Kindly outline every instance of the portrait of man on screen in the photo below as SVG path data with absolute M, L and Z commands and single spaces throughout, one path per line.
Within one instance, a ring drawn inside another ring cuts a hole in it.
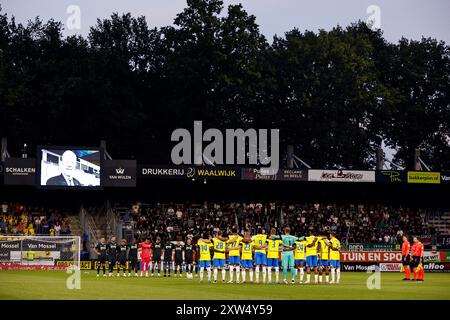
M 64 152 L 59 162 L 59 166 L 61 173 L 60 175 L 52 177 L 47 180 L 46 185 L 51 186 L 81 186 L 81 184 L 74 176 L 74 174 L 76 169 L 77 157 L 73 151 L 69 150 Z

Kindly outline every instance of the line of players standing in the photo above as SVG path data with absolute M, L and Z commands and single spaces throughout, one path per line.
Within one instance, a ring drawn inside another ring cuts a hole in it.
M 106 276 L 106 262 L 108 262 L 109 276 L 113 276 L 113 268 L 117 263 L 117 277 L 123 270 L 123 276 L 128 270 L 128 277 L 134 270 L 134 275 L 138 277 L 139 259 L 140 261 L 140 275 L 148 277 L 150 269 L 153 277 L 156 269 L 159 277 L 164 270 L 164 277 L 170 276 L 172 264 L 175 276 L 178 271 L 181 277 L 184 265 L 188 279 L 192 279 L 195 266 L 196 272 L 200 271 L 201 280 L 205 268 L 207 269 L 209 282 L 211 277 L 210 267 L 204 263 L 211 263 L 211 250 L 214 246 L 214 280 L 216 281 L 219 267 L 216 263 L 221 262 L 222 278 L 225 282 L 225 248 L 229 248 L 230 274 L 230 282 L 233 282 L 233 270 L 235 266 L 237 279 L 239 283 L 240 259 L 239 257 L 242 253 L 242 264 L 243 270 L 249 270 L 251 283 L 253 276 L 253 265 L 255 269 L 257 283 L 259 279 L 259 270 L 262 269 L 264 284 L 267 272 L 271 284 L 271 267 L 275 268 L 276 281 L 278 284 L 279 269 L 278 262 L 281 251 L 283 275 L 283 282 L 287 283 L 287 270 L 291 269 L 291 282 L 294 283 L 296 268 L 300 273 L 300 283 L 303 283 L 304 268 L 306 264 L 307 278 L 306 284 L 310 282 L 310 274 L 313 270 L 315 283 L 322 283 L 322 274 L 325 273 L 327 283 L 329 283 L 329 271 L 331 267 L 332 284 L 334 282 L 335 270 L 337 278 L 336 283 L 339 283 L 340 273 L 340 243 L 334 236 L 329 240 L 324 237 L 315 237 L 311 229 L 311 236 L 298 238 L 290 235 L 290 229 L 285 227 L 285 234 L 280 237 L 276 235 L 276 229 L 272 228 L 269 235 L 265 234 L 262 229 L 253 237 L 247 232 L 244 238 L 237 235 L 237 230 L 233 230 L 234 238 L 223 237 L 221 232 L 213 239 L 206 233 L 197 245 L 192 244 L 188 237 L 185 244 L 179 236 L 176 241 L 162 242 L 159 235 L 152 244 L 148 238 L 139 244 L 135 238 L 129 246 L 124 238 L 118 244 L 113 236 L 108 244 L 103 237 L 95 249 L 98 256 L 97 276 L 100 276 L 100 269 L 103 268 L 103 276 Z M 235 246 L 242 241 L 242 250 Z M 289 248 L 279 251 L 280 246 Z M 269 263 L 264 262 L 267 254 Z M 243 282 L 245 282 L 245 272 L 243 272 Z M 244 266 L 245 262 L 249 265 Z M 253 257 L 253 248 L 255 252 Z
M 139 244 L 135 238 L 131 244 L 127 244 L 127 240 L 123 239 L 118 244 L 115 237 L 113 236 L 107 244 L 105 238 L 101 238 L 99 242 L 94 249 L 98 256 L 97 273 L 98 278 L 100 275 L 100 270 L 103 269 L 103 276 L 106 277 L 106 265 L 108 261 L 108 276 L 113 276 L 114 267 L 117 263 L 117 276 L 120 276 L 121 269 L 124 275 L 130 277 L 133 270 L 135 276 L 138 276 L 139 260 L 139 251 L 140 253 L 141 269 L 140 276 L 143 276 L 143 270 L 145 270 L 145 275 L 148 276 L 148 271 L 151 267 L 152 277 L 156 268 L 159 276 L 162 269 L 164 270 L 164 276 L 170 276 L 171 266 L 174 261 L 175 265 L 174 273 L 179 272 L 181 277 L 184 263 L 188 276 L 192 276 L 196 246 L 191 243 L 191 239 L 187 239 L 186 243 L 180 240 L 167 242 L 163 244 L 160 237 L 157 237 L 155 242 L 151 244 L 149 238 Z

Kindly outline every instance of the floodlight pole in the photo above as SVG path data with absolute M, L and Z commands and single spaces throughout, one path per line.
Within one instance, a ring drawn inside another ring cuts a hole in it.
M 427 171 L 432 171 L 430 169 L 423 160 L 419 157 L 420 164 L 424 166 Z
M 415 148 L 414 153 L 414 170 L 419 171 L 423 171 L 423 167 L 424 168 L 428 171 L 431 171 L 429 167 L 423 160 L 420 155 L 421 153 L 420 148 Z
M 419 148 L 415 148 L 414 153 L 414 158 L 413 169 L 416 171 L 422 171 L 421 165 L 420 162 L 420 150 Z
M 305 162 L 297 156 L 294 153 L 294 149 L 293 145 L 288 145 L 287 148 L 287 168 L 289 169 L 293 169 L 295 165 L 295 168 L 299 168 L 297 161 L 301 163 L 304 166 L 309 169 L 311 169 L 311 166 L 310 166 Z
M 386 159 L 384 160 L 387 162 L 396 169 L 398 170 L 402 170 L 404 169 L 400 166 Z
M 106 142 L 105 140 L 101 140 L 100 142 L 100 146 L 104 151 L 104 159 L 107 160 L 112 160 L 112 158 L 108 152 L 107 153 Z
M 1 147 L 0 160 L 1 162 L 5 162 L 7 158 L 11 157 L 10 156 L 7 150 L 7 139 L 6 137 L 2 137 L 1 140 Z
M 215 166 L 215 163 L 206 156 L 204 154 L 202 155 L 203 159 L 203 162 L 209 165 L 214 166 Z
M 384 162 L 385 155 L 384 152 L 381 147 L 379 147 L 377 148 L 376 157 L 376 169 L 379 170 L 383 170 Z
M 293 145 L 288 145 L 287 148 L 287 168 L 292 169 L 294 166 L 294 161 L 295 163 L 294 156 L 294 149 Z
M 294 154 L 293 156 L 295 160 L 297 160 L 302 164 L 309 169 L 311 169 L 311 166 L 305 162 L 297 156 Z

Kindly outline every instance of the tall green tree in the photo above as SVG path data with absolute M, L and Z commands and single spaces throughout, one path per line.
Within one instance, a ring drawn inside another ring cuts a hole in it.
M 414 148 L 420 148 L 423 161 L 436 170 L 449 168 L 450 142 L 450 54 L 450 49 L 445 43 L 423 38 L 421 41 L 402 39 L 395 48 L 395 53 L 390 57 L 394 62 L 391 68 L 384 70 L 391 74 L 386 80 L 386 85 L 397 94 L 399 101 L 393 105 L 389 112 L 391 119 L 387 121 L 384 130 L 385 138 L 389 145 L 399 151 L 395 155 L 395 159 L 409 168 L 413 167 Z
M 310 32 L 303 33 L 295 29 L 287 33 L 284 38 L 275 37 L 268 63 L 272 79 L 271 87 L 266 90 L 267 100 L 275 107 L 271 118 L 285 130 L 283 135 L 285 144 L 293 144 L 301 157 L 315 167 L 343 168 L 367 168 L 373 165 L 373 155 L 376 142 L 370 134 L 370 116 L 379 103 L 380 96 L 383 92 L 382 84 L 378 81 L 372 56 L 373 47 L 367 37 L 360 33 L 356 34 L 338 27 L 329 32 L 321 31 L 317 34 Z
M 80 36 L 62 37 L 62 23 L 51 20 L 44 22 L 37 18 L 24 25 L 0 12 L 0 135 L 9 137 L 11 154 L 18 154 L 21 144 L 72 144 L 95 145 L 102 139 L 107 139 L 109 151 L 116 157 L 135 157 L 144 162 L 165 163 L 170 162 L 171 132 L 178 127 L 191 128 L 194 120 L 202 120 L 205 127 L 228 128 L 279 128 L 281 132 L 281 152 L 290 144 L 294 145 L 297 155 L 316 168 L 373 168 L 375 149 L 383 143 L 397 150 L 395 160 L 410 167 L 414 148 L 421 147 L 423 160 L 435 170 L 450 169 L 449 130 L 450 117 L 449 104 L 449 48 L 445 43 L 430 39 L 415 41 L 403 39 L 398 43 L 388 43 L 380 31 L 373 31 L 361 22 L 342 28 L 316 32 L 293 29 L 269 44 L 260 32 L 254 16 L 246 12 L 241 4 L 224 7 L 222 0 L 188 0 L 186 8 L 175 17 L 173 26 L 150 28 L 144 17 L 135 18 L 128 14 L 112 14 L 110 18 L 97 21 L 86 39 Z

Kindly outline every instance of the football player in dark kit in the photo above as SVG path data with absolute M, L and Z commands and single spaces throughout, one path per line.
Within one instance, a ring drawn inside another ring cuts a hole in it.
M 164 277 L 166 277 L 166 274 L 169 278 L 170 276 L 170 269 L 173 259 L 173 251 L 174 247 L 172 243 L 170 241 L 166 241 L 165 245 L 164 246 L 164 254 L 163 252 L 164 260 Z
M 113 236 L 107 246 L 107 250 L 109 259 L 109 275 L 110 277 L 113 276 L 113 269 L 116 263 L 117 259 L 117 254 L 119 249 L 119 245 L 120 244 L 116 243 L 116 237 Z
M 174 249 L 174 259 L 175 263 L 174 276 L 176 276 L 176 272 L 178 271 L 181 278 L 182 276 L 182 270 L 184 250 L 185 243 L 182 241 L 182 237 L 181 236 L 177 236 L 177 240 L 173 242 L 172 242 Z
M 136 277 L 138 276 L 138 271 L 137 273 L 138 267 L 138 242 L 136 238 L 134 238 L 129 246 L 128 257 L 129 264 L 128 265 L 128 277 L 132 276 L 131 275 L 131 270 L 133 270 Z
M 158 270 L 158 278 L 160 275 L 161 266 L 162 246 L 161 238 L 158 236 L 157 235 L 156 240 L 153 244 L 153 255 L 152 260 L 153 264 L 152 268 L 152 272 L 151 276 L 153 277 L 154 275 L 154 271 L 157 266 Z
M 200 268 L 199 264 L 199 260 L 200 256 L 199 249 L 197 244 L 195 244 L 194 247 L 194 258 L 193 267 L 195 270 L 195 277 L 198 277 L 198 273 Z
M 187 238 L 186 243 L 184 250 L 184 258 L 187 276 L 188 280 L 193 278 L 193 262 L 195 249 L 195 245 L 192 244 L 192 240 L 189 238 Z
M 97 273 L 97 277 L 99 277 L 100 271 L 101 266 L 103 270 L 103 276 L 106 277 L 106 271 L 107 251 L 107 245 L 105 241 L 105 238 L 101 238 L 99 243 L 98 243 L 94 249 L 98 257 Z
M 126 267 L 127 261 L 128 247 L 125 239 L 123 239 L 120 241 L 120 245 L 118 248 L 118 261 L 117 276 L 120 276 L 120 270 L 124 271 L 123 272 L 123 276 L 126 277 L 126 275 L 127 265 Z

